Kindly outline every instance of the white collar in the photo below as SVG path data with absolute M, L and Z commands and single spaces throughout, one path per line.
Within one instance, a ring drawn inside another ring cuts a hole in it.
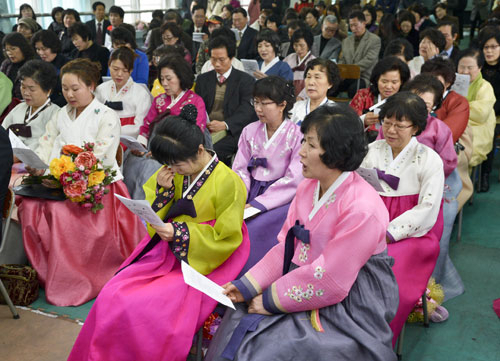
M 119 91 L 116 91 L 116 87 L 117 88 L 115 83 L 112 79 L 111 84 L 111 93 L 110 95 L 113 100 L 124 91 L 125 91 L 125 89 L 129 90 L 132 85 L 133 81 L 134 82 L 131 76 L 130 76 L 127 82 L 121 87 Z
M 298 62 L 297 66 L 300 66 L 308 57 L 311 53 L 311 51 L 308 51 L 308 52 L 304 57 L 302 60 L 300 60 L 298 54 L 297 57 L 297 61 L 298 59 L 297 64 Z
M 232 66 L 231 66 L 228 71 L 221 75 L 226 79 L 227 80 L 230 75 L 232 71 Z M 216 72 L 217 78 L 219 78 L 221 74 L 220 74 Z
M 46 106 L 51 100 L 50 97 L 49 97 L 44 104 L 37 109 L 33 114 L 32 111 L 32 107 L 28 105 L 29 111 L 28 119 L 24 122 L 26 123 L 29 123 L 32 118 L 34 117 L 43 110 Z
M 167 109 L 171 109 L 184 95 L 186 92 L 187 91 L 182 91 L 175 99 L 171 96 L 169 96 L 171 100 L 171 102 L 167 107 Z
M 308 115 L 310 112 L 310 99 L 309 97 L 306 101 L 306 104 L 305 115 Z M 321 102 L 318 107 L 319 107 L 327 103 L 328 101 L 328 97 L 325 97 Z
M 267 128 L 267 124 L 264 124 L 264 128 L 263 128 L 265 136 L 265 140 L 264 149 L 268 149 L 268 148 L 273 142 L 284 127 L 286 125 L 287 119 L 285 119 L 276 130 L 273 134 L 271 138 L 269 140 L 268 137 Z
M 347 178 L 351 172 L 343 172 L 328 189 L 322 196 L 320 200 L 319 197 L 320 183 L 321 182 L 317 181 L 317 185 L 313 197 L 313 208 L 308 217 L 309 221 L 313 219 L 316 214 L 321 208 L 330 198 L 333 194 L 338 188 Z M 335 200 L 333 198 L 332 202 Z
M 260 71 L 264 73 L 265 73 L 277 63 L 279 62 L 279 58 L 277 55 L 273 60 L 266 65 L 265 66 L 265 61 L 263 61 L 261 67 Z
M 393 155 L 391 147 L 387 144 L 389 151 L 390 162 L 388 168 L 391 168 L 396 165 L 398 161 L 402 158 L 414 147 L 418 144 L 418 142 L 415 136 L 412 136 L 411 140 L 409 142 L 405 147 L 396 157 L 397 158 L 393 158 Z
M 188 178 L 189 182 L 189 186 L 185 192 L 183 194 L 183 198 L 186 197 L 186 196 L 192 188 L 197 182 L 200 178 L 205 172 L 208 168 L 213 162 L 216 158 L 217 156 L 218 155 L 214 154 L 210 161 L 207 164 L 198 175 L 194 181 L 192 183 L 190 180 L 190 175 Z

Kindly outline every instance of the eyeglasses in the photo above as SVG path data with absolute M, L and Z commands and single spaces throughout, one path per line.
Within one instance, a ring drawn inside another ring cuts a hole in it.
M 218 63 L 222 64 L 226 62 L 229 58 L 228 57 L 220 58 L 216 58 L 212 57 L 210 58 L 213 64 Z
M 260 106 L 266 106 L 271 104 L 275 104 L 275 102 L 271 101 L 266 102 L 262 102 L 255 99 L 251 99 L 250 101 L 251 105 L 255 107 Z
M 387 130 L 394 126 L 394 129 L 397 131 L 403 131 L 406 129 L 413 127 L 413 125 L 405 126 L 397 123 L 393 123 L 385 121 L 382 123 L 382 127 Z
M 497 49 L 500 45 L 492 45 L 490 46 L 484 46 L 483 49 L 484 51 L 493 50 Z
M 168 41 L 172 40 L 173 39 L 175 38 L 172 36 L 162 36 L 162 39 Z

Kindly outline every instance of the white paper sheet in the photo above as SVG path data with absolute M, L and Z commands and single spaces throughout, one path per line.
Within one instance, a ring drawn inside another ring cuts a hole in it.
M 165 224 L 153 210 L 150 205 L 148 201 L 144 200 L 135 200 L 126 198 L 115 193 L 115 196 L 132 212 L 137 215 L 144 220 L 153 225 L 157 225 L 159 226 Z
M 370 185 L 372 185 L 377 192 L 384 192 L 384 190 L 380 183 L 380 181 L 377 175 L 376 169 L 372 169 L 360 167 L 355 171 L 366 180 Z
M 242 39 L 240 39 L 239 30 L 235 28 L 231 28 L 231 32 L 232 30 L 235 35 L 235 40 L 238 41 Z
M 453 90 L 461 95 L 465 97 L 467 96 L 470 83 L 470 76 L 465 74 L 460 74 L 456 73 L 456 78 L 454 83 L 451 88 L 451 90 Z
M 185 283 L 212 298 L 222 304 L 235 310 L 235 308 L 231 300 L 227 296 L 222 293 L 224 289 L 220 286 L 214 282 L 198 272 L 186 263 L 187 262 L 181 261 L 181 267 Z
M 10 129 L 9 132 L 9 137 L 13 151 L 13 154 L 26 166 L 36 169 L 47 169 L 50 167 L 42 161 L 34 151 L 33 151 L 23 143 L 21 139 L 16 136 Z
M 261 212 L 260 210 L 254 207 L 249 207 L 244 210 L 244 215 L 243 219 L 245 220 L 252 217 Z
M 102 76 L 102 81 L 105 82 L 112 80 L 112 77 L 110 76 Z
M 132 150 L 138 150 L 138 151 L 147 153 L 148 151 L 138 140 L 131 136 L 127 135 L 121 135 L 120 138 L 121 143 L 123 143 L 126 147 L 131 149 Z
M 11 145 L 12 148 L 28 149 L 30 148 L 26 146 L 20 138 L 16 136 L 13 131 L 9 129 L 9 138 Z
M 193 32 L 192 37 L 192 41 L 195 42 L 202 43 L 203 41 L 203 36 L 206 34 L 202 32 Z
M 257 61 L 253 59 L 241 59 L 241 61 L 243 65 L 245 70 L 249 75 L 254 76 L 253 74 L 254 72 L 259 70 L 259 66 Z

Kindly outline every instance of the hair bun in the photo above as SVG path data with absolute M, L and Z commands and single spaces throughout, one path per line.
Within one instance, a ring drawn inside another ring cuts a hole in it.
M 186 104 L 182 109 L 179 115 L 182 118 L 193 124 L 196 124 L 198 112 L 197 108 L 192 104 Z

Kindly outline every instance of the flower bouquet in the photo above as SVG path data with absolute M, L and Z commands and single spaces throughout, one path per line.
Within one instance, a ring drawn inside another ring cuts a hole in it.
M 22 183 L 28 184 L 36 183 L 41 181 L 45 185 L 52 188 L 62 188 L 66 198 L 73 202 L 78 203 L 83 207 L 87 208 L 94 213 L 104 208 L 102 201 L 105 194 L 109 193 L 108 185 L 111 184 L 116 173 L 111 167 L 103 167 L 102 162 L 96 158 L 93 152 L 94 143 L 84 143 L 83 148 L 73 145 L 66 145 L 62 148 L 60 158 L 54 158 L 49 165 L 50 175 L 39 177 L 30 177 Z

